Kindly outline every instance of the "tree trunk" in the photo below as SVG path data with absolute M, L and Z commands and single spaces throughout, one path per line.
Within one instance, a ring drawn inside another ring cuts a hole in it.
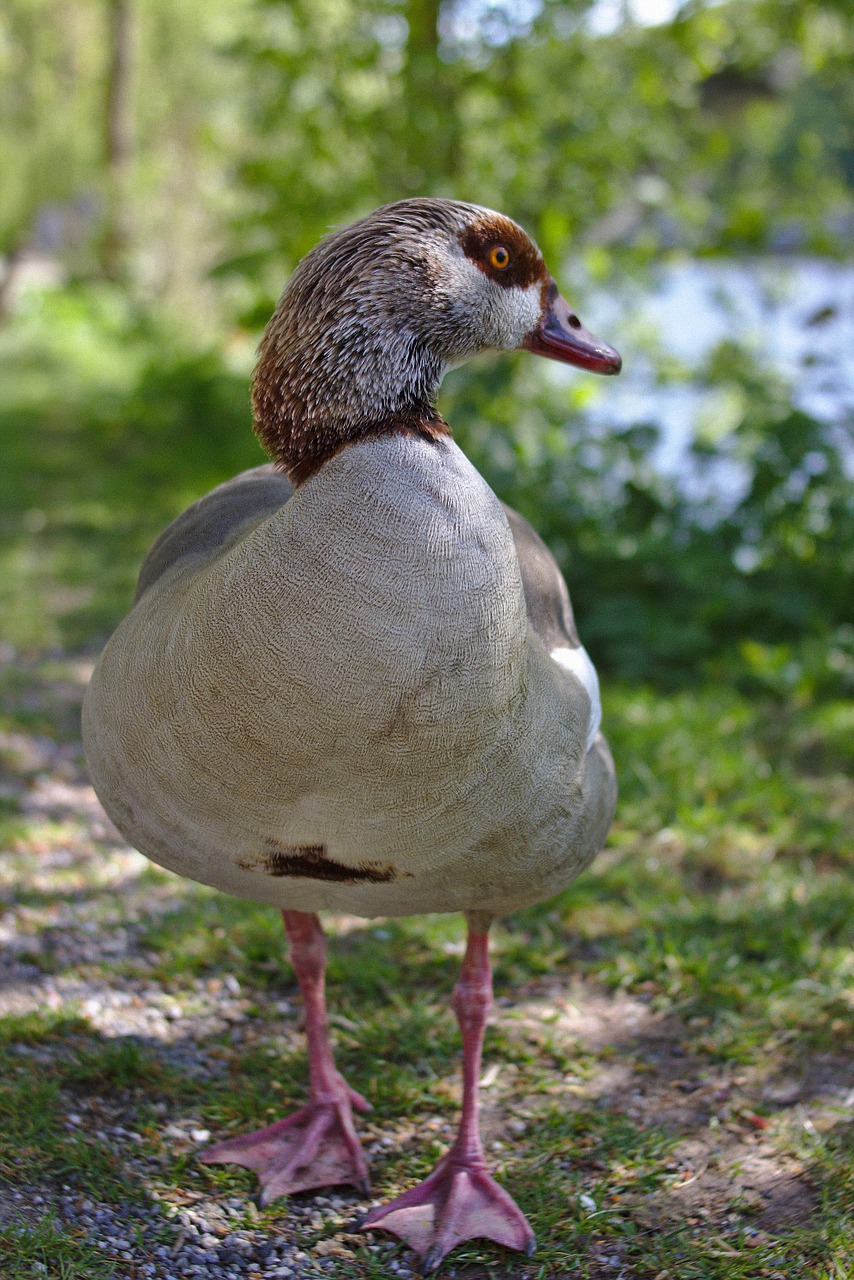
M 108 61 L 106 77 L 104 132 L 104 155 L 106 175 L 107 205 L 101 248 L 102 269 L 109 279 L 120 280 L 126 276 L 132 231 L 130 209 L 129 173 L 132 150 L 132 113 L 131 90 L 132 48 L 131 0 L 108 0 Z
M 406 9 L 409 32 L 407 41 L 404 80 L 406 128 L 405 151 L 408 195 L 450 194 L 459 165 L 459 127 L 451 68 L 439 58 L 439 20 L 443 0 L 409 0 Z
M 0 279 L 0 325 L 4 324 L 9 318 L 11 312 L 14 288 L 19 271 L 23 263 L 26 247 L 22 239 L 8 251 Z

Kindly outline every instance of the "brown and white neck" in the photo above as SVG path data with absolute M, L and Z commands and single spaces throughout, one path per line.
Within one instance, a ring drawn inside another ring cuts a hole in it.
M 255 431 L 266 451 L 296 485 L 305 481 L 342 448 L 359 440 L 389 434 L 415 434 L 431 440 L 451 432 L 434 405 L 444 369 L 442 362 L 423 349 L 412 334 L 384 332 L 374 337 L 345 323 L 320 336 L 315 332 L 308 341 L 283 343 L 281 317 L 274 316 L 261 344 L 252 390 Z

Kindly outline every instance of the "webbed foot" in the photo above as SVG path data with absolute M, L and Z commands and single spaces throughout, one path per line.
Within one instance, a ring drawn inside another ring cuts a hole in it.
M 426 1180 L 389 1203 L 370 1212 L 361 1225 L 361 1229 L 382 1229 L 398 1235 L 421 1257 L 424 1275 L 436 1268 L 448 1252 L 466 1240 L 483 1237 L 510 1248 L 531 1254 L 535 1246 L 534 1234 L 527 1220 L 508 1193 L 491 1177 L 482 1161 L 465 1162 L 449 1152 Z
M 370 1188 L 366 1160 L 352 1121 L 352 1106 L 361 1111 L 370 1110 L 370 1104 L 359 1094 L 344 1084 L 342 1097 L 326 1100 L 313 1100 L 290 1116 L 263 1129 L 219 1143 L 203 1153 L 200 1158 L 205 1163 L 234 1163 L 257 1172 L 260 1186 L 259 1204 L 263 1207 L 278 1197 L 300 1191 L 349 1182 L 366 1194 Z

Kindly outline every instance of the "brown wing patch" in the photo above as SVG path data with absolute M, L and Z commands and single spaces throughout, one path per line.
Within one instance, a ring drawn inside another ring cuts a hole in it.
M 363 861 L 354 865 L 345 865 L 327 856 L 325 845 L 308 845 L 290 846 L 270 837 L 264 840 L 265 852 L 238 861 L 238 865 L 246 871 L 261 868 L 269 875 L 275 877 L 297 877 L 345 883 L 383 883 L 397 879 L 397 869 L 391 864 L 384 864 L 374 861 Z
M 513 221 L 501 215 L 490 215 L 471 224 L 461 233 L 460 240 L 464 252 L 487 276 L 503 286 L 525 288 L 535 283 L 547 280 L 548 274 L 542 257 L 537 247 L 527 234 Z M 490 261 L 490 251 L 498 246 L 505 246 L 510 254 L 510 264 L 502 270 L 492 265 Z

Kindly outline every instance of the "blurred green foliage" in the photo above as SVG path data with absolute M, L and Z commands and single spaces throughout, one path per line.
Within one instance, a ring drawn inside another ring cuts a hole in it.
M 253 347 L 289 268 L 328 226 L 410 193 L 448 194 L 500 207 L 529 226 L 561 279 L 571 263 L 577 288 L 621 297 L 622 282 L 671 254 L 741 256 L 784 249 L 842 255 L 854 220 L 854 14 L 845 0 L 689 0 L 654 27 L 637 20 L 635 6 L 572 0 L 130 0 L 9 0 L 0 21 L 0 161 L 2 172 L 0 311 L 0 590 L 4 638 L 30 649 L 100 640 L 127 606 L 136 566 L 161 525 L 204 489 L 261 457 L 249 429 L 247 385 Z M 522 510 L 545 535 L 567 572 L 585 640 L 606 672 L 676 686 L 705 675 L 789 698 L 854 686 L 852 423 L 809 417 L 777 374 L 734 339 L 714 347 L 690 376 L 718 397 L 720 420 L 696 423 L 689 458 L 700 476 L 733 465 L 743 480 L 725 507 L 691 493 L 654 464 L 662 432 L 655 405 L 641 402 L 628 426 L 590 415 L 589 380 L 565 379 L 526 357 L 483 360 L 449 377 L 442 405 L 461 442 L 502 497 Z M 59 272 L 59 283 L 22 292 L 15 283 L 29 256 Z M 664 383 L 680 377 L 653 343 L 643 350 Z M 642 354 L 630 333 L 627 368 Z
M 5 639 L 32 651 L 53 645 L 78 647 L 105 637 L 129 606 L 139 564 L 158 531 L 180 510 L 227 475 L 265 460 L 250 430 L 246 374 L 230 371 L 216 352 L 189 348 L 175 326 L 155 322 L 148 312 L 135 309 L 114 287 L 62 291 L 37 297 L 0 336 L 0 358 L 9 376 L 0 381 L 0 426 L 4 466 L 0 474 L 0 504 L 3 512 L 0 542 L 0 605 Z
M 351 4 L 343 0 L 263 4 L 264 24 L 249 31 L 238 48 L 253 70 L 249 152 L 241 155 L 239 173 L 254 199 L 246 232 L 256 251 L 253 265 L 244 246 L 234 264 L 241 273 L 256 264 L 260 275 L 272 252 L 291 262 L 312 245 L 320 221 L 336 221 L 402 195 L 437 192 L 506 209 L 532 230 L 552 260 L 580 237 L 598 245 L 627 244 L 636 258 L 677 242 L 698 252 L 766 248 L 796 223 L 801 244 L 824 251 L 840 243 L 833 229 L 851 208 L 854 20 L 845 0 L 744 0 L 676 5 L 674 21 L 649 28 L 631 20 L 632 5 L 613 33 L 600 35 L 595 19 L 602 6 L 579 0 L 480 4 L 437 0 Z
M 727 380 L 744 396 L 743 418 L 716 447 L 695 445 L 695 452 L 716 460 L 733 453 L 748 465 L 749 485 L 725 514 L 711 515 L 705 504 L 692 501 L 650 464 L 649 453 L 659 434 L 654 424 L 639 424 L 590 437 L 580 414 L 565 426 L 556 400 L 563 389 L 514 386 L 513 371 L 495 364 L 491 381 L 480 372 L 456 374 L 449 400 L 449 419 L 462 422 L 461 442 L 494 487 L 534 523 L 564 566 L 586 639 L 605 669 L 632 679 L 652 679 L 671 686 L 686 683 L 701 664 L 710 675 L 783 695 L 854 686 L 854 633 L 850 584 L 854 573 L 854 501 L 841 450 L 819 422 L 793 407 L 772 377 L 753 366 L 743 352 L 718 352 L 712 359 L 725 358 Z

